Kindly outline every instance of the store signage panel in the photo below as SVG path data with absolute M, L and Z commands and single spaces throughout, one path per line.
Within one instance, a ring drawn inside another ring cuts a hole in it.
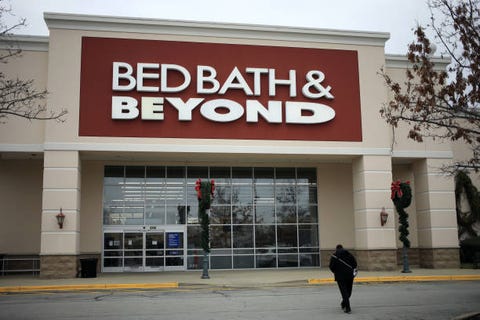
M 84 136 L 186 138 L 290 140 L 342 141 L 362 141 L 358 64 L 357 51 L 244 45 L 83 37 L 82 50 L 79 135 Z

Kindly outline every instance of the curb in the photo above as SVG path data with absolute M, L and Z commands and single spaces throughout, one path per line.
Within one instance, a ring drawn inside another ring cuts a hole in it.
M 65 291 L 88 290 L 102 290 L 125 289 L 156 289 L 175 288 L 179 288 L 178 282 L 168 282 L 166 283 L 155 283 L 147 284 L 143 283 L 141 284 L 137 283 L 127 284 L 95 284 L 73 285 L 59 285 L 37 286 L 14 286 L 0 287 L 0 293 L 20 293 L 29 292 L 52 291 Z
M 440 281 L 480 281 L 480 275 L 446 275 L 444 276 L 395 276 L 387 277 L 389 276 L 369 277 L 359 277 L 355 278 L 354 282 L 357 283 L 385 282 L 417 282 Z M 308 279 L 308 284 L 329 284 L 335 282 L 333 278 L 325 278 L 321 279 Z
M 479 319 L 480 317 L 480 312 L 471 312 L 473 313 L 464 314 L 456 317 L 451 320 L 462 320 L 475 319 Z

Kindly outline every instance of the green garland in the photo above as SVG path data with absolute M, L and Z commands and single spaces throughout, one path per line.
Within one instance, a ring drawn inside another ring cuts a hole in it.
M 411 187 L 410 186 L 409 181 L 405 182 L 395 181 L 397 182 L 392 183 L 392 194 L 391 198 L 399 215 L 399 221 L 400 225 L 398 229 L 400 233 L 400 240 L 406 248 L 410 248 L 410 242 L 408 238 L 409 232 L 408 213 L 404 209 L 408 207 L 411 203 L 412 197 Z
M 209 224 L 210 226 L 209 216 L 206 210 L 210 209 L 211 202 L 211 198 L 213 197 L 214 188 L 215 188 L 213 179 L 211 182 L 204 182 L 199 179 L 196 183 L 196 188 L 199 207 L 199 217 L 202 229 L 201 236 L 201 246 L 204 251 L 208 253 L 210 252 L 210 243 Z
M 457 221 L 459 228 L 458 232 L 460 237 L 465 232 L 472 237 L 477 237 L 477 234 L 473 228 L 473 224 L 479 220 L 480 216 L 480 196 L 477 188 L 473 184 L 470 178 L 466 172 L 462 171 L 457 171 L 455 178 L 455 192 L 457 217 Z M 461 196 L 464 191 L 470 207 L 471 214 L 467 216 L 462 213 L 461 209 Z

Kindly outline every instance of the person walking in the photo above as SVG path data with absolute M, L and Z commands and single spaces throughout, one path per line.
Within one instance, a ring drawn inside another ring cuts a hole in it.
M 342 298 L 341 306 L 345 313 L 351 313 L 350 298 L 352 293 L 353 281 L 356 274 L 357 263 L 355 257 L 351 253 L 344 249 L 342 245 L 338 244 L 335 252 L 331 257 L 329 265 L 330 270 L 334 273 L 335 279 L 339 287 Z

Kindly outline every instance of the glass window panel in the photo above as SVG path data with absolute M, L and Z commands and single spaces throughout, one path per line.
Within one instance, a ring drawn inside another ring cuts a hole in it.
M 229 185 L 223 185 L 217 184 L 216 183 L 215 188 L 214 196 L 212 200 L 212 204 L 231 204 L 231 186 Z
M 244 167 L 236 167 L 232 168 L 232 183 L 237 184 L 251 184 L 252 182 L 252 168 Z
M 252 248 L 248 249 L 233 249 L 234 254 L 239 255 L 243 255 L 250 254 L 248 255 L 254 254 L 254 249 Z M 253 239 L 252 240 L 253 242 Z
M 277 228 L 277 239 L 278 247 L 297 247 L 297 226 L 295 225 L 278 225 Z
M 237 225 L 233 226 L 233 248 L 252 248 L 254 247 L 253 242 L 253 226 L 246 226 L 244 225 L 240 226 Z
M 125 167 L 123 166 L 105 166 L 104 171 L 104 185 L 107 185 L 112 184 L 110 185 L 119 184 L 123 184 L 124 180 L 124 173 Z
M 212 249 L 215 248 L 231 248 L 231 229 L 230 225 L 216 226 L 212 226 L 211 224 L 210 229 L 210 244 Z
M 146 233 L 146 249 L 163 249 L 164 247 L 164 234 L 162 233 Z
M 252 204 L 252 186 L 250 185 L 233 185 L 232 188 L 232 203 L 237 204 Z
M 276 183 L 279 184 L 295 184 L 295 169 L 293 168 L 277 168 L 276 171 Z
M 278 205 L 276 209 L 277 219 L 277 223 L 296 223 L 296 207 L 293 205 Z
M 257 225 L 255 228 L 255 240 L 256 246 L 257 248 L 266 247 L 275 247 L 276 242 L 275 239 L 275 226 L 273 225 Z
M 243 255 L 241 256 L 234 256 L 233 259 L 233 263 L 234 263 L 233 267 L 237 269 L 248 268 L 254 268 L 255 260 L 253 255 L 249 255 L 245 256 Z
M 223 255 L 223 256 L 227 255 L 231 255 L 232 253 L 232 249 L 230 248 L 222 248 L 220 249 L 212 248 L 210 252 L 211 257 L 212 256 L 217 255 L 215 256 L 219 256 Z
M 125 250 L 124 252 L 124 256 L 127 257 L 134 257 L 143 256 L 143 251 L 141 250 Z
M 195 270 L 202 269 L 203 267 L 203 256 L 197 255 L 193 256 L 188 256 L 187 259 L 187 268 L 190 270 Z
M 295 204 L 296 202 L 296 190 L 295 185 L 277 185 L 275 189 L 276 199 L 277 203 L 288 204 Z
M 318 226 L 317 224 L 309 225 L 304 225 L 300 224 L 299 227 L 299 246 L 302 247 L 317 247 L 319 246 L 318 233 Z
M 275 208 L 273 205 L 269 206 L 261 206 L 257 205 L 255 208 L 255 223 L 260 224 L 270 224 L 275 223 Z
M 111 250 L 122 249 L 123 247 L 123 233 L 104 233 L 104 249 L 107 250 Z
M 231 269 L 232 267 L 232 257 L 230 256 L 211 256 L 210 259 L 211 265 L 211 269 Z
M 195 189 L 195 185 L 187 185 L 186 190 L 186 200 L 188 205 L 193 206 L 198 206 L 199 202 L 197 191 Z
M 147 255 L 145 256 L 164 256 L 164 250 L 146 250 L 145 254 Z
M 121 217 L 121 219 L 125 219 L 123 223 L 123 224 L 130 225 L 143 225 L 144 223 L 143 214 L 144 208 L 142 207 L 126 207 Z
M 146 169 L 146 174 L 147 180 L 156 181 L 163 181 L 166 175 L 165 168 L 164 166 L 147 166 Z
M 164 258 L 149 258 L 147 257 L 145 262 L 147 267 L 164 267 Z
M 173 182 L 184 183 L 185 181 L 185 167 L 167 167 L 167 181 L 169 182 Z
M 165 197 L 166 189 L 164 184 L 159 184 L 147 183 L 144 188 L 145 198 L 146 203 L 161 204 L 165 203 Z
M 123 250 L 117 250 L 115 251 L 104 251 L 104 256 L 107 257 L 122 257 L 123 255 Z
M 121 225 L 125 223 L 125 219 L 123 216 L 123 207 L 119 207 L 121 208 L 104 208 L 103 212 L 104 216 L 104 224 L 107 225 Z
M 263 168 L 259 167 L 261 168 L 254 168 L 254 183 L 261 184 L 273 184 L 274 180 L 274 168 Z
M 127 249 L 142 249 L 143 247 L 143 234 L 141 233 L 125 233 L 124 236 L 124 248 Z
M 123 265 L 123 258 L 104 258 L 103 265 L 103 266 L 108 268 L 109 267 L 122 267 Z
M 167 206 L 167 210 L 166 212 L 167 216 L 166 220 L 166 224 L 185 224 L 186 218 L 185 213 L 186 215 L 186 207 L 181 205 L 177 205 L 179 206 Z
M 307 185 L 299 185 L 298 184 L 296 193 L 297 195 L 297 202 L 301 205 L 316 204 L 317 202 L 317 190 L 315 186 Z
M 184 184 L 172 183 L 167 183 L 165 187 L 165 199 L 168 205 L 178 205 L 182 204 L 184 205 L 186 201 L 185 196 L 186 196 L 185 191 L 185 186 Z
M 311 184 L 316 184 L 317 180 L 317 176 L 316 169 L 314 168 L 297 168 L 297 183 L 300 184 L 308 183 Z
M 104 186 L 104 204 L 108 206 L 123 206 L 124 196 L 123 190 L 123 186 L 117 185 L 113 185 L 115 186 Z
M 145 167 L 143 166 L 128 166 L 126 167 L 125 168 L 125 183 L 126 185 L 133 184 L 143 184 L 145 181 Z
M 299 250 L 301 253 L 318 253 L 320 249 L 318 248 L 320 247 L 300 247 Z
M 316 205 L 312 206 L 299 206 L 298 209 L 298 217 L 299 223 L 316 223 L 318 222 L 318 218 L 317 207 Z
M 183 266 L 184 264 L 184 260 L 183 256 L 179 257 L 169 257 L 165 258 L 165 266 Z
M 194 187 L 196 182 L 199 178 L 203 181 L 209 181 L 208 176 L 208 167 L 187 167 L 187 183 L 193 185 Z
M 193 206 L 187 205 L 186 208 L 186 213 L 187 223 L 198 223 L 198 206 Z
M 231 207 L 229 206 L 213 206 L 211 207 L 210 218 L 210 223 L 215 224 L 230 224 L 231 222 Z
M 320 266 L 320 258 L 319 254 L 301 254 L 300 257 L 300 266 L 310 267 L 311 266 Z
M 290 254 L 279 254 L 278 257 L 278 267 L 297 267 L 298 265 L 298 255 Z
M 256 255 L 256 268 L 275 268 L 276 266 L 276 256 L 274 255 Z
M 233 223 L 236 224 L 252 224 L 253 222 L 253 214 L 252 207 L 250 206 L 234 206 L 232 209 L 232 215 Z
M 272 185 L 254 185 L 253 189 L 254 197 L 255 204 L 273 204 L 274 202 L 274 186 Z
M 210 170 L 210 179 L 214 179 L 215 180 L 215 184 L 229 184 L 231 176 L 229 167 L 211 167 Z
M 187 243 L 188 249 L 197 249 L 201 250 L 201 227 L 199 226 L 195 226 L 189 225 L 187 228 Z

